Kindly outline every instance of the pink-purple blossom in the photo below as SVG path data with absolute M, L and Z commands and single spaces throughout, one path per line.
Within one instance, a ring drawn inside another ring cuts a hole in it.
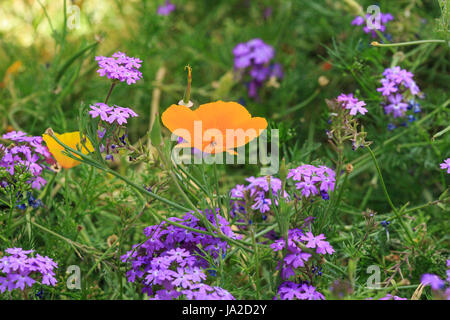
M 118 125 L 122 125 L 127 123 L 127 119 L 131 117 L 136 117 L 139 115 L 131 109 L 122 107 L 116 105 L 110 106 L 104 103 L 96 103 L 90 106 L 89 114 L 94 118 L 100 117 L 100 119 L 110 124 L 117 123 Z
M 316 166 L 306 164 L 293 169 L 289 170 L 287 177 L 288 179 L 292 179 L 295 183 L 296 188 L 301 191 L 301 196 L 308 198 L 314 196 L 321 195 L 323 199 L 328 198 L 329 192 L 333 191 L 335 187 L 335 172 L 331 169 L 325 166 L 314 167 Z
M 450 174 L 450 158 L 447 158 L 444 162 L 440 164 L 440 168 L 444 170 L 447 170 L 447 173 Z
M 97 71 L 100 76 L 105 76 L 109 79 L 128 83 L 126 84 L 130 85 L 137 82 L 135 81 L 142 79 L 142 73 L 138 70 L 141 66 L 142 61 L 138 58 L 130 57 L 126 56 L 126 54 L 119 51 L 113 54 L 112 57 L 98 56 L 95 58 L 100 68 Z
M 167 0 L 164 5 L 159 6 L 157 10 L 157 14 L 162 16 L 166 16 L 170 14 L 170 13 L 176 9 L 176 6 L 168 0 Z
M 363 115 L 364 115 L 369 111 L 363 106 L 367 106 L 365 102 L 354 97 L 353 93 L 349 93 L 351 94 L 342 94 L 338 96 L 337 101 L 342 104 L 341 105 L 343 108 L 349 110 L 350 115 L 357 115 L 357 113 L 359 113 Z

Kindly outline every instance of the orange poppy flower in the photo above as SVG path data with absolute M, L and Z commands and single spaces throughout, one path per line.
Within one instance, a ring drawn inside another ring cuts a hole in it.
M 174 134 L 186 140 L 183 144 L 177 145 L 180 147 L 193 147 L 207 153 L 215 154 L 223 152 L 236 153 L 233 149 L 244 145 L 260 135 L 267 127 L 267 123 L 266 119 L 259 117 L 252 117 L 245 107 L 235 102 L 226 102 L 220 101 L 200 105 L 195 111 L 183 105 L 172 105 L 163 113 L 161 118 L 164 125 Z
M 68 169 L 80 164 L 80 162 L 63 154 L 64 147 L 60 145 L 57 141 L 47 134 L 43 134 L 43 138 L 50 152 L 59 164 L 62 167 Z M 80 147 L 83 154 L 87 154 L 93 151 L 93 147 L 89 139 L 86 138 L 86 142 L 85 144 L 86 148 L 82 146 L 80 139 L 80 131 L 72 132 L 61 134 L 54 133 L 56 137 L 63 143 L 69 147 L 76 150 Z

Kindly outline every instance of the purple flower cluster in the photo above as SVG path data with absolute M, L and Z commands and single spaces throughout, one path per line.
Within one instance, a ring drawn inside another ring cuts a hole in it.
M 415 120 L 414 114 L 421 112 L 420 104 L 414 99 L 415 96 L 422 97 L 420 94 L 420 90 L 413 78 L 413 74 L 410 72 L 397 66 L 392 68 L 387 68 L 383 73 L 384 78 L 380 80 L 382 87 L 378 88 L 377 91 L 382 93 L 385 98 L 385 102 L 383 103 L 385 114 L 392 114 L 394 119 L 408 116 L 408 120 L 411 122 Z M 389 129 L 391 130 L 395 128 L 395 125 L 390 124 Z M 412 114 L 407 114 L 408 109 L 412 111 Z
M 249 74 L 252 79 L 248 85 L 248 95 L 253 98 L 258 98 L 258 90 L 268 78 L 274 77 L 280 79 L 283 77 L 283 71 L 281 65 L 276 63 L 270 65 L 270 61 L 274 58 L 275 52 L 273 47 L 267 44 L 263 40 L 256 38 L 244 43 L 237 44 L 233 50 L 234 60 L 234 67 L 241 72 L 241 76 L 243 76 L 246 70 L 249 70 Z
M 342 94 L 338 96 L 337 100 L 341 105 L 344 109 L 350 110 L 350 115 L 355 115 L 358 113 L 364 115 L 369 111 L 363 107 L 367 104 L 363 101 L 359 101 L 352 93 L 350 94 Z
M 249 208 L 255 211 L 259 211 L 262 215 L 262 219 L 265 220 L 272 204 L 272 201 L 269 190 L 271 190 L 275 205 L 278 205 L 278 198 L 282 188 L 282 183 L 280 179 L 269 176 L 267 177 L 258 177 L 256 178 L 252 176 L 246 179 L 249 183 L 247 186 L 243 185 L 236 185 L 230 192 L 230 196 L 235 199 L 231 199 L 231 214 L 234 216 L 239 214 L 243 215 L 247 215 L 247 209 Z M 284 198 L 288 198 L 288 195 L 285 191 L 282 196 Z M 251 224 L 251 217 L 246 217 L 249 221 Z
M 376 21 L 370 21 L 372 22 L 372 26 L 368 25 L 370 24 L 365 21 L 371 19 L 371 14 L 367 14 L 365 19 L 361 16 L 357 16 L 350 24 L 360 26 L 364 25 L 363 29 L 365 33 L 369 34 L 369 32 L 374 39 L 378 36 L 376 30 L 378 30 L 383 33 L 386 31 L 386 26 L 388 22 L 394 20 L 394 18 L 392 14 L 388 13 L 381 13 L 380 11 L 380 14 L 379 25 L 377 25 Z
M 159 6 L 157 10 L 157 14 L 159 15 L 166 16 L 170 14 L 171 12 L 175 10 L 176 6 L 173 4 L 168 0 L 167 0 L 164 5 Z
M 297 276 L 296 270 L 303 268 L 302 270 L 312 271 L 315 276 L 321 275 L 320 267 L 308 266 L 313 262 L 310 262 L 312 254 L 301 249 L 301 246 L 314 250 L 317 254 L 327 255 L 336 252 L 323 235 L 314 236 L 311 231 L 305 233 L 300 229 L 292 229 L 288 231 L 288 238 L 286 252 L 283 262 L 281 273 L 282 278 L 286 281 L 279 287 L 277 297 L 283 300 L 290 299 L 294 299 L 315 300 L 324 299 L 324 296 L 320 293 L 309 283 L 304 281 L 299 284 L 290 281 L 289 279 Z M 273 251 L 277 252 L 285 249 L 286 243 L 285 239 L 279 239 L 270 245 Z
M 136 117 L 139 115 L 130 108 L 124 108 L 116 105 L 112 106 L 108 106 L 107 104 L 103 103 L 96 103 L 90 106 L 91 110 L 89 113 L 92 117 L 92 118 L 96 118 L 100 115 L 100 119 L 111 124 L 116 123 L 119 125 L 126 124 L 129 117 Z
M 282 279 L 289 279 L 290 277 L 295 275 L 295 270 L 301 267 L 305 267 L 305 265 L 312 256 L 310 253 L 305 252 L 300 248 L 299 244 L 303 244 L 306 248 L 315 249 L 315 253 L 324 255 L 328 254 L 332 255 L 335 251 L 328 241 L 325 241 L 326 237 L 322 234 L 315 236 L 309 231 L 305 233 L 300 229 L 291 229 L 288 233 L 288 242 L 287 253 L 283 261 L 282 274 Z M 286 243 L 285 239 L 278 239 L 270 246 L 275 252 L 283 250 L 285 247 Z
M 121 82 L 126 81 L 128 85 L 135 84 L 137 80 L 142 79 L 142 73 L 138 70 L 141 66 L 142 60 L 133 57 L 129 57 L 124 53 L 120 52 L 116 52 L 110 57 L 100 56 L 96 56 L 95 58 L 100 68 L 97 71 L 101 77 L 106 75 L 108 79 L 117 80 Z
M 450 259 L 445 262 L 448 269 L 447 268 L 446 275 L 447 276 L 446 280 L 442 280 L 438 275 L 432 274 L 423 274 L 421 278 L 421 283 L 425 286 L 430 286 L 433 291 L 443 296 L 445 299 L 450 300 Z M 445 289 L 446 285 L 447 283 L 447 289 L 446 287 Z
M 42 137 L 36 136 L 29 136 L 25 133 L 20 131 L 12 131 L 3 135 L 2 134 L 2 139 L 9 140 L 13 142 L 10 146 L 5 146 L 0 143 L 0 166 L 6 169 L 13 178 L 16 170 L 15 166 L 19 166 L 25 169 L 32 176 L 28 182 L 33 189 L 39 190 L 46 184 L 46 180 L 41 175 L 45 166 L 43 160 L 48 160 L 50 163 L 51 155 L 46 146 L 42 145 L 43 140 Z M 7 181 L 0 181 L 3 188 L 9 183 Z
M 131 268 L 127 273 L 128 282 L 135 282 L 137 278 L 144 285 L 143 292 L 153 299 L 162 299 L 166 300 L 180 298 L 204 300 L 225 300 L 234 299 L 230 293 L 219 287 L 212 287 L 204 283 L 207 278 L 205 268 L 213 272 L 220 257 L 224 257 L 229 247 L 226 241 L 219 238 L 185 229 L 162 221 L 162 224 L 150 226 L 144 229 L 144 234 L 148 239 L 140 245 L 134 245 L 132 250 L 121 257 L 122 262 L 131 262 Z M 223 234 L 232 239 L 237 239 L 241 237 L 235 234 L 231 229 L 227 220 L 219 215 L 219 208 L 215 213 L 210 210 L 205 210 L 202 214 L 204 218 L 220 229 Z M 200 219 L 195 216 L 192 211 L 179 218 L 173 217 L 167 219 L 190 228 L 207 231 Z
M 450 158 L 447 158 L 444 162 L 440 164 L 440 168 L 444 170 L 447 170 L 447 173 L 450 174 Z
M 325 300 L 325 297 L 320 292 L 316 291 L 315 287 L 306 283 L 299 284 L 289 281 L 287 281 L 282 283 L 278 289 L 277 296 L 273 299 L 288 300 Z
M 296 189 L 301 191 L 301 195 L 307 198 L 318 195 L 320 194 L 324 200 L 329 200 L 329 193 L 335 189 L 335 172 L 331 169 L 325 166 L 316 167 L 312 165 L 302 165 L 298 167 L 290 170 L 286 178 L 291 179 L 296 182 Z
M 24 250 L 21 248 L 9 248 L 4 251 L 8 254 L 0 259 L 0 292 L 2 293 L 7 290 L 11 292 L 16 289 L 24 290 L 27 286 L 31 288 L 36 281 L 40 281 L 44 285 L 54 286 L 57 282 L 54 271 L 58 266 L 51 258 L 37 254 L 33 258 L 31 255 L 35 250 Z

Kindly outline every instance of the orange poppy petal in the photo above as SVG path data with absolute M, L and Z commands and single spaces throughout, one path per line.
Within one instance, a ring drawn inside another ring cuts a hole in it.
M 245 107 L 235 102 L 229 102 L 219 101 L 205 104 L 204 104 L 194 111 L 184 106 L 176 105 L 170 106 L 162 115 L 162 123 L 172 132 L 186 140 L 191 147 L 196 145 L 193 140 L 199 132 L 194 132 L 195 121 L 201 121 L 201 128 L 202 150 L 209 153 L 218 153 L 247 144 L 250 141 L 259 136 L 262 131 L 267 128 L 267 122 L 264 118 L 256 117 L 252 117 Z M 230 129 L 233 130 L 233 136 L 226 136 Z M 180 129 L 184 129 L 184 132 L 174 132 Z M 227 139 L 231 139 L 228 143 Z
M 193 139 L 194 133 L 194 121 L 199 120 L 194 112 L 189 108 L 185 106 L 179 105 L 171 105 L 167 110 L 162 113 L 161 119 L 162 123 L 173 133 L 182 138 L 190 143 Z
M 71 168 L 81 163 L 80 162 L 67 156 L 63 153 L 64 147 L 58 144 L 58 142 L 50 136 L 46 134 L 43 134 L 43 138 L 50 152 L 62 168 Z M 55 136 L 63 143 L 69 147 L 73 149 L 78 150 L 78 148 L 81 148 L 81 153 L 86 154 L 93 151 L 93 147 L 90 141 L 86 137 L 86 148 L 82 146 L 80 139 L 80 135 L 79 131 L 60 134 L 55 133 Z

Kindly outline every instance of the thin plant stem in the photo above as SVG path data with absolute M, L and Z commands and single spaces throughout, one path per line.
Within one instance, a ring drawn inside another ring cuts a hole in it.
M 413 238 L 411 230 L 409 229 L 405 223 L 401 218 L 401 216 L 399 212 L 392 202 L 386 187 L 384 181 L 380 168 L 374 153 L 373 152 L 370 147 L 371 146 L 366 147 L 369 152 L 371 156 L 377 171 L 381 184 L 383 190 L 386 198 L 394 213 L 399 220 L 400 223 L 402 227 L 406 233 L 411 244 L 413 244 Z

